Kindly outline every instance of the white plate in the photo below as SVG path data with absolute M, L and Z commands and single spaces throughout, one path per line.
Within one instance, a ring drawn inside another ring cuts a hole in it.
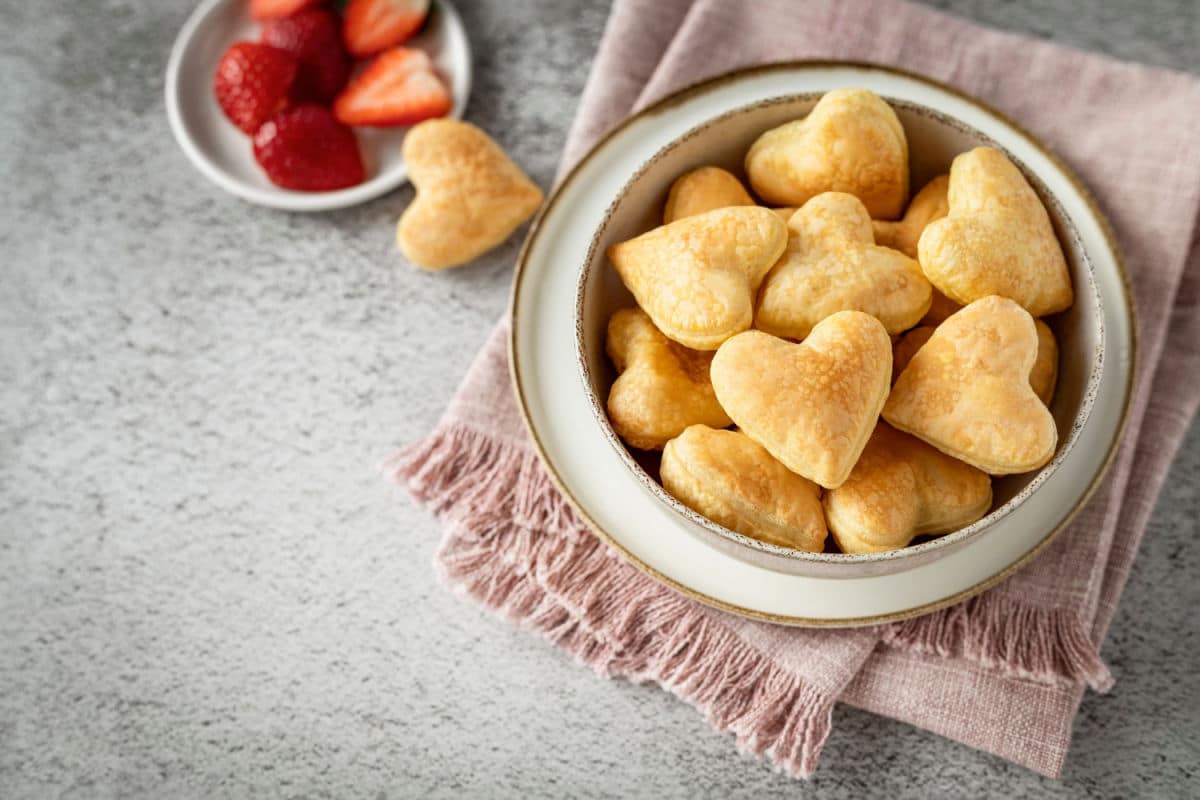
M 251 138 L 228 121 L 215 99 L 212 88 L 214 72 L 223 52 L 236 41 L 258 41 L 260 24 L 248 15 L 248 0 L 205 0 L 193 13 L 179 33 L 168 62 L 165 91 L 168 116 L 172 132 L 190 161 L 207 177 L 226 191 L 257 204 L 293 211 L 319 211 L 345 207 L 364 202 L 391 191 L 406 182 L 407 173 L 400 149 L 407 128 L 355 128 L 368 177 L 363 184 L 332 192 L 296 192 L 272 185 L 254 159 Z M 460 119 L 468 100 L 471 84 L 471 57 L 465 29 L 454 7 L 445 0 L 434 0 L 425 28 L 406 45 L 425 50 L 451 88 L 454 104 L 449 116 Z
M 871 66 L 822 62 L 773 65 L 715 79 L 667 99 L 637 115 L 610 134 L 572 171 L 549 200 L 525 243 L 514 284 L 510 348 L 512 374 L 528 427 L 550 472 L 590 525 L 638 568 L 702 602 L 748 616 L 787 624 L 837 626 L 873 624 L 925 613 L 983 590 L 1014 570 L 1044 546 L 1087 499 L 1112 456 L 1128 407 L 1134 350 L 1131 304 L 1124 272 L 1106 226 L 1083 189 L 1065 167 L 1001 114 L 949 88 L 918 76 Z M 858 85 L 882 94 L 936 108 L 975 127 L 1013 153 L 1041 178 L 1075 223 L 1094 268 L 1104 310 L 1105 367 L 1094 408 L 1071 455 L 1032 497 L 965 547 L 938 560 L 901 573 L 856 579 L 824 578 L 783 574 L 745 563 L 704 544 L 684 529 L 681 519 L 642 488 L 593 420 L 576 365 L 574 314 L 576 284 L 591 238 L 611 201 L 630 177 L 664 145 L 718 115 L 764 99 Z

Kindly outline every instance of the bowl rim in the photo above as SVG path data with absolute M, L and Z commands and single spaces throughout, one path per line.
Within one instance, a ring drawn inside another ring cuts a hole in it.
M 1073 169 L 1020 124 L 994 106 L 937 79 L 908 70 L 864 61 L 827 59 L 794 59 L 736 69 L 691 83 L 634 112 L 597 137 L 584 154 L 561 174 L 547 199 L 531 223 L 516 260 L 508 307 L 509 329 L 506 338 L 509 375 L 522 422 L 540 462 L 550 480 L 586 528 L 638 570 L 683 595 L 707 606 L 766 623 L 812 627 L 850 627 L 890 622 L 921 616 L 955 605 L 1001 583 L 1042 553 L 1069 526 L 1096 493 L 1104 476 L 1112 466 L 1128 426 L 1140 344 L 1132 284 L 1112 226 L 1089 189 L 1080 180 Z M 1064 178 L 1073 184 L 1082 202 L 1087 206 L 1112 257 L 1124 301 L 1122 309 L 1129 325 L 1128 358 L 1120 417 L 1103 458 L 1090 481 L 1070 511 L 1023 555 L 983 580 L 946 597 L 896 612 L 833 620 L 761 611 L 707 595 L 665 574 L 639 558 L 598 524 L 571 492 L 551 460 L 531 416 L 521 374 L 517 326 L 511 324 L 534 246 L 550 214 L 570 187 L 603 148 L 636 123 L 726 84 L 769 73 L 815 69 L 855 69 L 880 72 L 917 82 L 975 106 L 1027 140 L 1044 157 L 1060 169 Z
M 643 488 L 681 517 L 740 548 L 746 548 L 765 554 L 772 560 L 820 564 L 832 570 L 937 557 L 937 553 L 959 547 L 1016 510 L 1062 465 L 1076 444 L 1093 407 L 1106 362 L 1103 305 L 1092 264 L 1074 222 L 1042 180 L 1017 157 L 986 134 L 948 113 L 917 102 L 885 96 L 881 97 L 892 107 L 925 116 L 1003 152 L 1021 171 L 1060 224 L 1059 239 L 1068 239 L 1084 270 L 1093 303 L 1097 310 L 1098 342 L 1080 403 L 1065 437 L 1061 437 L 1055 453 L 1017 493 L 973 523 L 924 542 L 882 552 L 853 554 L 820 552 L 815 553 L 766 542 L 729 529 L 692 509 L 673 496 L 638 463 L 612 427 L 603 401 L 593 389 L 592 372 L 587 363 L 583 322 L 587 282 L 594 269 L 604 269 L 608 260 L 598 257 L 597 249 L 617 210 L 631 190 L 657 163 L 685 143 L 734 118 L 760 109 L 817 100 L 825 93 L 817 91 L 776 96 L 740 106 L 704 121 L 662 146 L 631 175 L 608 206 L 590 240 L 576 284 L 575 309 L 576 362 L 593 417 L 612 447 Z M 1076 303 L 1082 292 L 1076 286 Z

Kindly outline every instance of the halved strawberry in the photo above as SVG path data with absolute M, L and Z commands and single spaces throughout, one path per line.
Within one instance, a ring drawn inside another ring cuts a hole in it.
M 381 54 L 358 75 L 334 102 L 334 113 L 341 122 L 348 125 L 387 126 L 411 125 L 423 120 L 446 115 L 451 110 L 452 100 L 449 91 L 434 71 L 433 65 L 425 51 L 396 47 Z
M 338 20 L 335 14 L 325 8 L 309 8 L 285 18 L 269 20 L 263 23 L 262 38 L 263 43 L 291 52 L 298 60 L 300 65 L 295 95 L 299 98 L 328 103 L 341 91 L 349 77 L 351 64 L 342 44 Z
M 344 11 L 343 37 L 348 51 L 355 56 L 361 58 L 375 54 L 408 40 L 419 30 L 429 11 L 430 0 L 350 0 Z
M 364 180 L 365 174 L 355 135 L 350 129 L 339 123 L 328 109 L 314 104 L 306 104 L 282 112 L 263 125 L 254 137 L 254 155 L 272 182 L 284 188 L 302 191 L 329 191 L 356 185 Z
M 253 135 L 263 123 L 288 105 L 290 92 L 297 76 L 299 63 L 290 53 L 268 45 L 249 42 L 239 42 L 231 46 L 222 56 L 214 76 L 214 91 L 218 103 L 231 121 L 246 133 Z
M 318 4 L 323 0 L 250 0 L 250 12 L 252 17 L 259 20 L 287 17 L 304 8 Z

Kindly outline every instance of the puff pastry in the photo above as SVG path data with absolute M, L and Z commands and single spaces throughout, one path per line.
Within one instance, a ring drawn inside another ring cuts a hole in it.
M 788 470 L 759 445 L 742 433 L 695 425 L 667 443 L 663 453 L 661 473 L 664 488 L 687 506 L 721 525 L 744 535 L 777 545 L 813 552 L 822 552 L 827 534 L 818 488 L 814 483 Z
M 1014 301 L 994 295 L 976 301 L 946 320 L 912 358 L 896 382 L 882 412 L 885 419 L 899 430 L 911 433 L 944 452 L 994 475 L 1026 472 L 1041 467 L 1052 457 L 1058 440 L 1054 419 L 1030 385 L 1030 375 L 1037 356 L 1038 337 L 1033 318 Z
M 711 377 L 718 401 L 736 424 L 789 469 L 829 489 L 845 481 L 873 429 L 888 392 L 892 355 L 890 340 L 880 321 L 862 312 L 848 311 L 835 313 L 818 324 L 802 344 L 794 344 L 759 331 L 749 331 L 733 337 L 719 348 L 711 366 Z

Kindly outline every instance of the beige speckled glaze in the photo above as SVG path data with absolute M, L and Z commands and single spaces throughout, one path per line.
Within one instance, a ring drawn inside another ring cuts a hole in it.
M 1098 388 L 1104 361 L 1102 309 L 1090 264 L 1072 223 L 1038 177 L 1013 158 L 1045 204 L 1064 251 L 1076 295 L 1073 307 L 1046 320 L 1059 342 L 1061 370 L 1051 410 L 1058 432 L 1058 447 L 1052 459 L 1040 471 L 997 479 L 991 511 L 974 524 L 943 536 L 891 552 L 851 555 L 836 552 L 810 553 L 763 542 L 732 531 L 696 513 L 669 495 L 651 473 L 654 466 L 640 453 L 630 451 L 613 430 L 603 407 L 615 373 L 604 352 L 605 329 L 612 312 L 635 303 L 604 255 L 608 246 L 637 236 L 659 224 L 672 181 L 688 171 L 706 165 L 719 166 L 744 179 L 742 160 L 748 148 L 762 132 L 808 114 L 821 95 L 805 94 L 773 99 L 730 112 L 701 125 L 663 148 L 638 171 L 615 198 L 593 238 L 578 284 L 576 317 L 578 362 L 595 420 L 644 489 L 683 517 L 691 534 L 743 561 L 784 573 L 824 577 L 859 578 L 900 572 L 937 559 L 959 548 L 1020 505 L 1056 470 L 1072 447 L 1088 417 Z M 961 121 L 923 105 L 888 98 L 907 133 L 912 186 L 921 186 L 937 175 L 946 173 L 955 156 L 979 146 L 998 146 L 992 140 Z

